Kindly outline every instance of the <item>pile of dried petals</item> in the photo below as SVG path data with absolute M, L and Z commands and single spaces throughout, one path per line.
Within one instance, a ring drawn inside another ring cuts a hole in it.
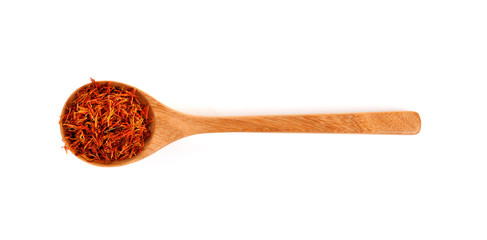
M 150 127 L 151 119 L 149 113 L 149 105 L 141 104 L 137 98 L 136 93 L 136 89 L 124 89 L 118 86 L 114 86 L 109 82 L 102 85 L 91 78 L 92 83 L 79 90 L 72 101 L 66 107 L 63 111 L 60 122 L 65 134 L 63 141 L 65 142 L 64 148 L 71 151 L 76 155 L 88 161 L 92 161 L 104 164 L 109 164 L 113 161 L 118 161 L 133 157 L 140 152 L 144 145 L 144 141 L 150 134 Z

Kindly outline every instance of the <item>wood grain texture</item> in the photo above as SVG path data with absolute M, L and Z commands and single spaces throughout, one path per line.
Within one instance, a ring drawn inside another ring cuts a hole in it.
M 331 114 L 272 115 L 262 116 L 227 116 L 215 117 L 190 115 L 179 112 L 164 105 L 151 96 L 141 90 L 137 90 L 137 94 L 140 101 L 151 106 L 150 113 L 154 121 L 151 125 L 151 135 L 146 139 L 144 147 L 140 153 L 132 158 L 114 162 L 108 165 L 92 162 L 87 162 L 97 166 L 110 167 L 121 166 L 142 160 L 167 145 L 179 139 L 196 134 L 226 132 L 271 132 L 294 133 L 333 133 L 356 134 L 389 134 L 410 135 L 419 133 L 421 126 L 421 121 L 418 113 L 410 111 Z M 131 86 L 121 83 L 110 81 L 115 85 L 123 87 L 132 88 Z M 75 91 L 65 105 L 74 98 Z M 61 132 L 64 138 L 64 132 L 61 127 Z M 102 84 L 108 81 L 98 81 Z
M 202 117 L 192 116 L 189 123 L 195 133 L 226 132 L 276 132 L 299 133 L 346 133 L 369 134 L 417 134 L 420 129 L 420 120 L 419 115 L 415 112 L 373 112 L 371 113 L 326 114 L 285 115 L 253 116 L 231 117 Z

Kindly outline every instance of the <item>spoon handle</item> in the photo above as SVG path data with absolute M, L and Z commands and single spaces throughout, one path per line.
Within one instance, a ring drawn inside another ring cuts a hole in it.
M 236 116 L 214 117 L 195 117 L 191 119 L 191 124 L 196 133 L 235 132 L 276 132 L 299 133 L 347 133 L 370 134 L 403 134 L 410 135 L 419 133 L 421 126 L 421 121 L 418 113 L 410 111 L 400 111 L 396 112 L 381 112 L 359 113 L 331 114 L 280 115 L 254 116 Z

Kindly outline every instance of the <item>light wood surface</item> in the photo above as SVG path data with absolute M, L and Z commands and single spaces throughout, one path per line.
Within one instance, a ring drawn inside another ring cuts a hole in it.
M 271 132 L 294 133 L 333 133 L 356 134 L 388 134 L 411 135 L 419 133 L 421 126 L 421 121 L 418 113 L 410 111 L 331 114 L 274 115 L 260 116 L 227 116 L 215 117 L 190 115 L 179 112 L 164 105 L 146 93 L 137 89 L 138 97 L 143 102 L 151 105 L 151 114 L 154 120 L 151 126 L 152 133 L 147 139 L 143 150 L 137 155 L 132 158 L 120 161 L 116 161 L 109 165 L 92 162 L 87 162 L 97 166 L 110 167 L 126 165 L 143 159 L 169 144 L 179 139 L 196 134 L 226 132 Z M 132 87 L 125 84 L 111 81 L 113 85 Z M 67 101 L 65 107 L 73 98 L 76 90 Z M 108 81 L 96 81 L 103 84 Z M 61 127 L 61 132 L 64 138 L 64 132 Z

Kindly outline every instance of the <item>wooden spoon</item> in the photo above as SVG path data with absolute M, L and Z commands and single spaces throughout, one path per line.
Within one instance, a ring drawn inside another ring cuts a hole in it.
M 90 162 L 80 157 L 79 158 L 95 166 L 111 167 L 120 166 L 136 162 L 145 158 L 167 145 L 179 139 L 196 134 L 224 132 L 275 132 L 298 133 L 339 133 L 372 134 L 390 134 L 411 135 L 419 133 L 421 126 L 421 121 L 418 113 L 411 111 L 354 113 L 336 114 L 313 114 L 291 115 L 245 116 L 221 116 L 215 117 L 190 115 L 176 111 L 164 105 L 148 94 L 137 89 L 137 97 L 143 104 L 150 104 L 150 115 L 154 120 L 151 126 L 151 134 L 146 140 L 145 145 L 141 152 L 132 158 L 119 161 L 115 161 L 110 164 L 103 164 L 95 162 Z M 85 85 L 76 90 L 68 99 L 63 108 L 62 116 L 67 105 L 73 100 L 76 94 Z M 112 85 L 127 88 L 134 88 L 126 84 L 110 81 Z M 65 133 L 61 126 L 61 133 L 64 139 Z M 101 84 L 105 84 L 109 81 L 96 81 Z

